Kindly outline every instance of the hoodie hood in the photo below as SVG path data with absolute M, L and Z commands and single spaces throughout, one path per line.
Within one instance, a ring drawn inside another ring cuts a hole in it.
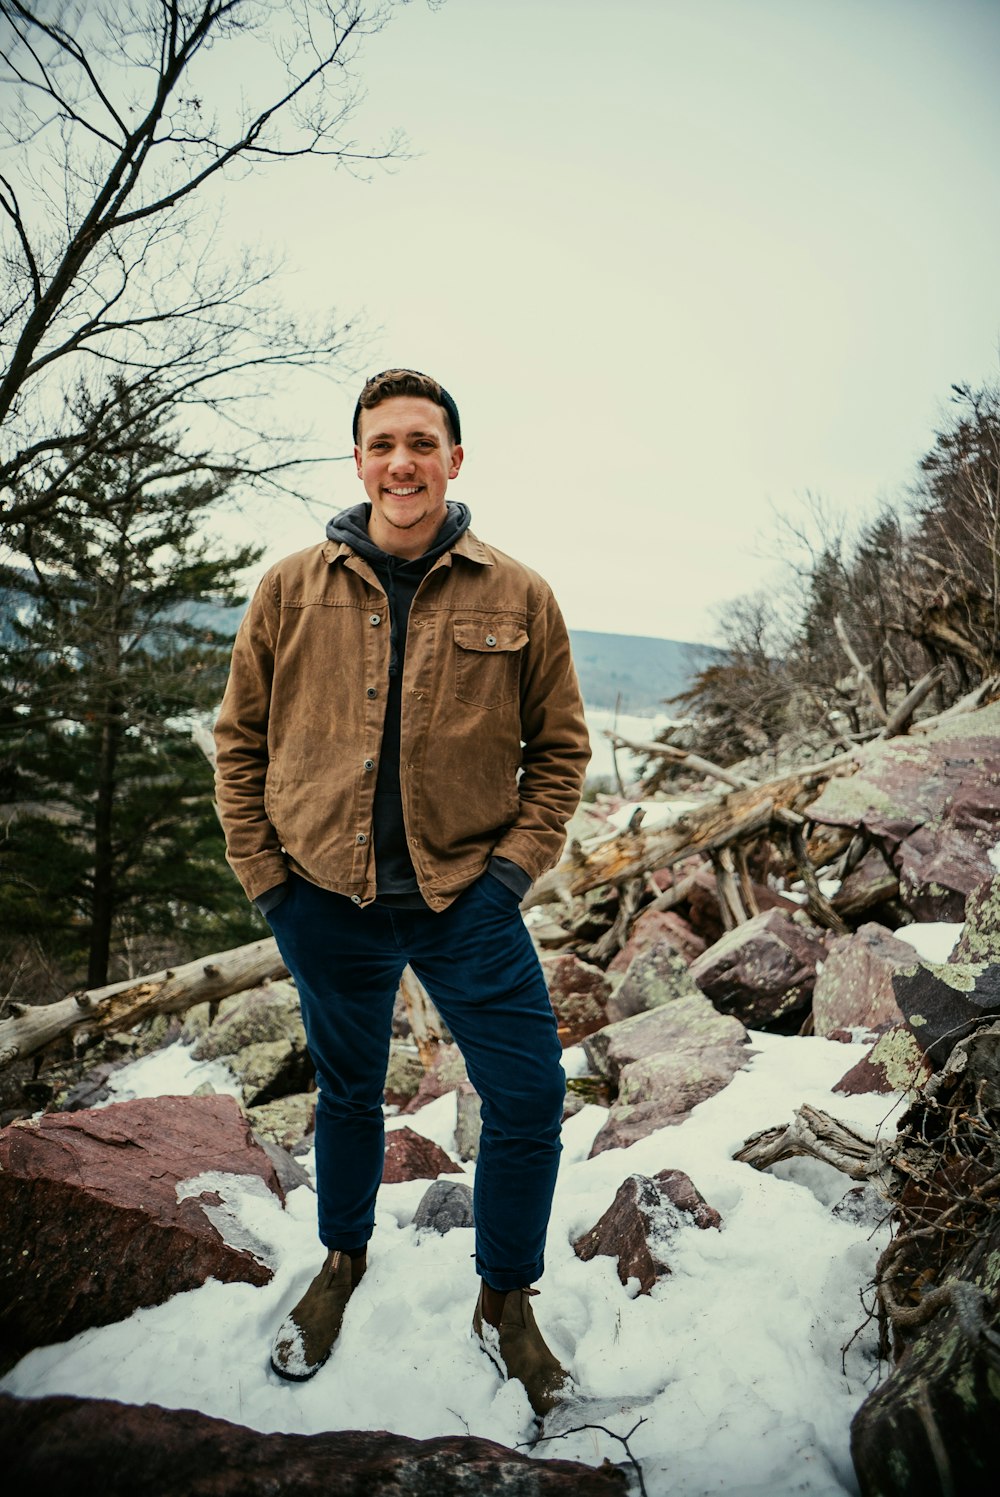
M 392 557 L 376 545 L 369 537 L 368 529 L 371 507 L 369 501 L 363 501 L 335 515 L 326 525 L 326 537 L 337 545 L 344 543 L 373 563 L 389 561 L 400 567 L 409 565 L 404 559 Z M 433 561 L 451 547 L 469 527 L 471 520 L 470 509 L 461 502 L 447 501 L 447 513 L 438 533 L 428 550 L 420 557 L 413 559 L 413 565 Z

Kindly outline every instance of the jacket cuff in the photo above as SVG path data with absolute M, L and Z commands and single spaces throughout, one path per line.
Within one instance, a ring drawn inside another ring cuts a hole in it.
M 524 898 L 533 883 L 529 874 L 517 864 L 502 856 L 492 856 L 489 861 L 487 871 L 516 895 L 519 902 Z
M 288 876 L 288 867 L 284 856 L 279 851 L 265 851 L 246 857 L 233 857 L 227 853 L 227 860 L 238 878 L 248 899 L 252 901 L 285 881 Z

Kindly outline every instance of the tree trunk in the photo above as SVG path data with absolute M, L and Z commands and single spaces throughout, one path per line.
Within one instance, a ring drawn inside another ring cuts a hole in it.
M 107 982 L 112 926 L 115 906 L 113 828 L 117 757 L 121 736 L 121 721 L 114 702 L 109 702 L 101 733 L 97 764 L 94 824 L 94 852 L 90 944 L 87 980 L 88 989 L 103 987 Z
M 80 993 L 46 1006 L 8 1005 L 13 1016 L 0 1022 L 0 1069 L 37 1053 L 59 1038 L 83 1027 L 90 1033 L 101 1034 L 128 1027 L 161 1013 L 179 1013 L 198 1003 L 220 1000 L 269 980 L 289 975 L 272 937 L 193 961 L 183 966 Z

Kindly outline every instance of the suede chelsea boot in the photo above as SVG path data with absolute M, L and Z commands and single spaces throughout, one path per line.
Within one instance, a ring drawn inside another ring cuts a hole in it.
M 346 1253 L 331 1251 L 321 1269 L 301 1299 L 281 1323 L 271 1346 L 271 1367 L 277 1375 L 289 1381 L 305 1381 L 314 1376 L 328 1359 L 339 1334 L 347 1302 L 366 1271 L 365 1256 L 353 1259 Z
M 525 1388 L 532 1408 L 540 1418 L 573 1391 L 572 1379 L 545 1343 L 535 1321 L 530 1301 L 538 1292 L 527 1287 L 502 1294 L 483 1283 L 473 1318 L 473 1333 L 504 1377 L 520 1381 Z

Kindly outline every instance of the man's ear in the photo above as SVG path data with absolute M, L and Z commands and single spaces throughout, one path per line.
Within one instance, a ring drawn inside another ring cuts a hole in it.
M 453 479 L 457 476 L 463 461 L 464 455 L 464 451 L 461 445 L 457 445 L 452 448 L 451 457 L 451 464 L 449 472 L 449 479 Z
M 362 456 L 360 447 L 355 445 L 353 450 L 356 467 L 357 475 L 359 479 L 362 478 Z

